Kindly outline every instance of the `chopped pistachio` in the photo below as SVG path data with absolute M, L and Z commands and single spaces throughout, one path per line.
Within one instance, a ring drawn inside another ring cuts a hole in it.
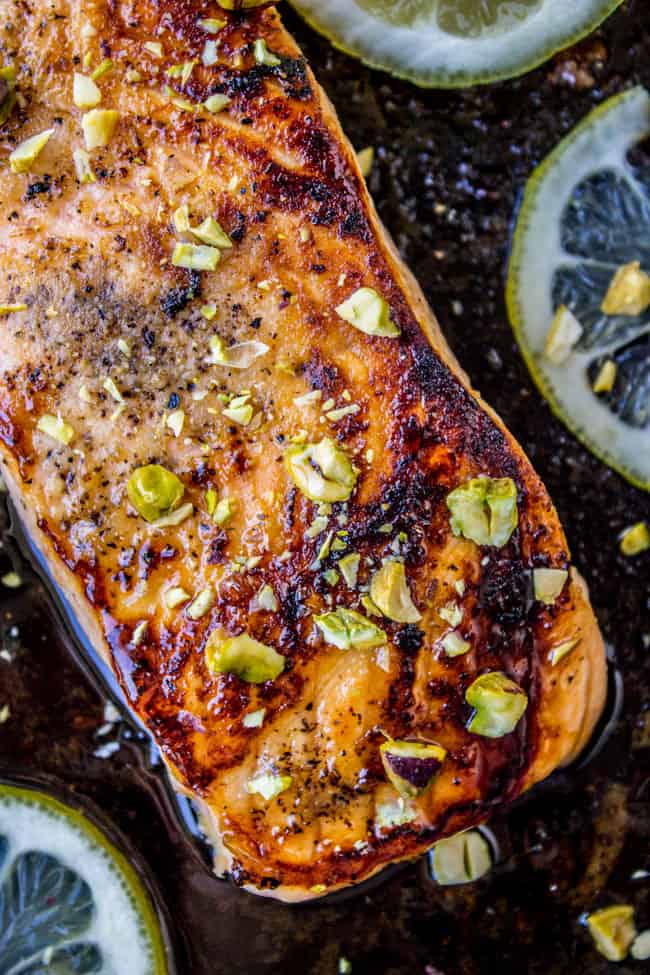
M 453 602 L 449 602 L 443 606 L 438 611 L 438 615 L 450 625 L 450 626 L 455 627 L 459 626 L 463 618 L 463 610 L 459 605 Z
M 443 764 L 447 754 L 446 750 L 437 743 L 389 739 L 380 746 L 380 755 L 383 767 L 388 779 L 401 796 L 408 799 L 414 799 L 429 789 Z
M 335 423 L 350 415 L 355 415 L 360 412 L 360 406 L 357 404 L 353 404 L 348 406 L 328 411 L 325 415 L 329 421 Z
M 330 568 L 323 573 L 323 577 L 329 586 L 336 586 L 340 578 L 339 574 L 336 569 Z
M 323 884 L 316 884 L 309 888 L 310 892 L 317 895 L 325 893 L 327 889 L 327 886 Z
M 201 57 L 202 64 L 207 67 L 215 65 L 218 61 L 218 42 L 215 40 L 206 40 L 203 49 Z
M 437 842 L 434 846 L 432 854 L 434 876 L 437 883 L 442 886 L 463 884 L 473 882 L 486 875 L 492 869 L 492 858 L 489 845 L 480 832 L 474 829 L 459 833 L 446 839 Z
M 339 607 L 334 611 L 314 617 L 314 622 L 321 632 L 326 642 L 342 650 L 359 649 L 366 649 L 383 645 L 386 641 L 386 635 L 384 631 L 361 614 L 343 607 Z
M 198 111 L 198 106 L 189 100 L 178 95 L 176 93 L 170 86 L 166 85 L 164 88 L 164 93 L 167 97 L 172 105 L 183 111 L 194 112 Z
M 405 623 L 417 623 L 422 617 L 413 602 L 406 577 L 404 563 L 392 560 L 385 562 L 381 568 L 373 575 L 370 586 L 370 597 L 382 614 L 393 621 Z
M 380 617 L 383 615 L 367 594 L 361 596 L 360 602 L 363 607 L 370 616 Z
M 234 637 L 225 637 L 221 631 L 213 631 L 208 639 L 205 649 L 205 657 L 208 670 L 214 674 L 233 674 L 248 683 L 265 683 L 276 679 L 283 671 L 286 665 L 286 659 L 272 647 L 262 643 L 244 633 Z
M 644 313 L 650 306 L 650 276 L 640 269 L 640 261 L 634 261 L 617 269 L 611 281 L 605 297 L 601 305 L 601 310 L 605 315 L 638 316 Z
M 222 365 L 228 368 L 243 370 L 248 369 L 257 359 L 266 355 L 269 351 L 269 346 L 262 342 L 255 340 L 250 340 L 235 344 L 227 348 L 219 336 L 212 336 L 210 340 L 211 362 L 216 365 Z
M 230 103 L 231 99 L 227 96 L 223 94 L 216 93 L 207 97 L 203 103 L 206 110 L 212 114 L 217 114 L 227 107 Z
M 166 418 L 166 425 L 172 432 L 175 437 L 179 437 L 182 432 L 185 421 L 185 413 L 181 408 L 168 414 Z
M 451 658 L 464 655 L 471 649 L 471 644 L 465 640 L 455 631 L 449 631 L 440 641 L 442 647 L 446 655 Z
M 153 523 L 177 509 L 181 502 L 184 494 L 184 485 L 176 475 L 159 465 L 153 464 L 137 468 L 130 477 L 127 486 L 127 492 L 129 500 L 138 513 L 149 523 Z
M 96 177 L 91 167 L 89 154 L 86 150 L 80 149 L 73 150 L 73 159 L 75 168 L 75 172 L 79 183 L 83 184 L 96 182 Z
M 173 587 L 165 592 L 163 596 L 163 600 L 167 609 L 172 610 L 189 601 L 191 597 L 187 591 L 181 587 Z
M 215 18 L 205 18 L 198 21 L 198 26 L 207 33 L 212 34 L 217 34 L 227 23 L 227 21 Z
M 360 562 L 360 555 L 356 553 L 351 553 L 340 559 L 336 566 L 340 571 L 347 585 L 350 589 L 354 589 L 357 584 L 358 574 Z
M 390 308 L 386 300 L 373 289 L 364 287 L 359 289 L 349 298 L 335 309 L 338 316 L 364 333 L 373 336 L 393 338 L 400 336 L 400 331 L 390 318 Z
M 17 589 L 21 587 L 23 583 L 22 577 L 16 571 L 11 571 L 1 576 L 0 581 L 4 587 L 11 589 Z
M 101 109 L 93 109 L 82 116 L 82 126 L 87 150 L 107 147 L 113 135 L 119 119 L 119 112 L 115 110 Z
M 187 502 L 167 514 L 161 516 L 161 517 L 150 523 L 152 528 L 157 529 L 162 529 L 170 527 L 175 527 L 179 525 L 193 514 L 194 509 L 192 503 Z
M 268 49 L 266 42 L 262 37 L 255 40 L 254 47 L 254 54 L 255 60 L 258 64 L 270 67 L 277 67 L 281 65 L 281 59 Z
M 102 96 L 100 90 L 92 78 L 75 71 L 73 78 L 73 100 L 76 107 L 84 110 L 94 108 L 101 102 Z
M 261 587 L 254 600 L 255 608 L 271 612 L 277 612 L 279 606 L 278 601 L 273 589 L 269 584 L 266 584 Z
M 248 782 L 246 787 L 249 794 L 259 794 L 267 801 L 271 801 L 291 787 L 293 780 L 291 776 L 283 775 L 264 774 L 257 776 Z
M 646 521 L 641 521 L 627 528 L 622 534 L 620 538 L 620 550 L 622 554 L 628 557 L 632 557 L 640 554 L 646 551 L 650 548 L 650 530 Z
M 612 360 L 606 360 L 602 365 L 594 382 L 592 388 L 596 394 L 611 392 L 615 383 L 617 372 L 617 364 Z
M 454 583 L 454 588 L 459 596 L 461 597 L 465 594 L 466 588 L 466 583 L 462 580 L 456 580 Z
M 548 605 L 554 604 L 564 588 L 569 576 L 568 571 L 563 569 L 538 568 L 533 570 L 533 581 L 534 595 L 535 599 Z
M 162 43 L 158 42 L 148 41 L 143 44 L 144 49 L 150 54 L 157 59 L 161 59 L 163 55 Z
M 232 241 L 217 221 L 213 217 L 209 216 L 197 227 L 191 229 L 192 234 L 204 243 L 223 249 L 227 249 L 232 248 Z
M 145 620 L 137 624 L 132 633 L 131 642 L 131 646 L 138 647 L 144 641 L 148 628 L 148 622 Z
M 513 480 L 509 478 L 495 479 L 483 476 L 466 482 L 448 494 L 446 503 L 451 513 L 450 523 L 454 535 L 464 537 L 484 546 L 502 547 L 507 543 L 518 524 L 517 489 Z
M 176 242 L 172 256 L 172 264 L 177 267 L 199 271 L 214 271 L 218 265 L 221 257 L 221 252 L 215 247 L 191 244 L 183 242 Z
M 580 638 L 574 638 L 562 642 L 549 651 L 548 658 L 552 666 L 556 666 L 563 659 L 580 643 Z
M 243 726 L 247 728 L 258 728 L 262 726 L 265 718 L 266 712 L 266 708 L 262 708 L 255 711 L 247 713 L 243 718 L 242 721 Z
M 294 405 L 300 407 L 315 404 L 322 398 L 322 390 L 316 389 L 296 397 L 293 400 Z
M 201 315 L 208 321 L 212 321 L 216 316 L 217 312 L 217 308 L 216 304 L 210 303 L 202 306 L 200 310 Z
M 48 414 L 44 414 L 38 421 L 36 425 L 38 430 L 53 439 L 65 445 L 69 445 L 74 437 L 75 432 L 71 425 L 66 422 L 59 416 L 55 416 Z
M 90 78 L 95 82 L 101 79 L 105 75 L 113 69 L 113 61 L 108 58 L 104 58 L 100 63 L 93 71 Z
M 250 9 L 264 4 L 268 2 L 268 0 L 219 0 L 219 4 L 223 9 L 230 10 Z
M 131 351 L 129 344 L 123 339 L 119 339 L 117 343 L 118 350 L 127 357 L 130 357 Z
M 414 821 L 417 817 L 417 811 L 414 807 L 411 802 L 406 800 L 402 797 L 398 796 L 394 800 L 390 801 L 381 802 L 377 805 L 375 815 L 375 824 L 381 830 L 387 829 L 407 824 Z
M 528 697 L 521 687 L 503 673 L 496 671 L 483 674 L 474 680 L 465 693 L 466 702 L 475 709 L 467 725 L 468 730 L 472 733 L 491 738 L 499 738 L 512 733 L 526 710 L 528 703 Z
M 600 954 L 610 961 L 623 961 L 637 936 L 634 921 L 634 908 L 629 905 L 616 905 L 590 913 L 586 919 L 587 926 Z
M 132 84 L 138 83 L 142 80 L 142 76 L 140 72 L 136 69 L 128 69 L 125 74 L 125 79 L 127 83 Z
M 357 160 L 362 175 L 366 180 L 370 175 L 374 160 L 375 151 L 373 147 L 368 147 L 357 152 Z
M 215 508 L 213 515 L 213 521 L 220 527 L 226 524 L 232 516 L 236 507 L 236 502 L 231 498 L 227 497 L 219 500 Z
M 172 215 L 172 222 L 176 233 L 180 234 L 185 233 L 190 231 L 189 208 L 187 204 L 183 204 L 176 209 Z
M 240 426 L 248 426 L 253 418 L 253 406 L 248 401 L 241 401 L 247 399 L 243 397 L 237 397 L 229 406 L 224 408 L 222 412 L 224 416 Z
M 646 929 L 635 938 L 630 950 L 630 956 L 636 960 L 646 960 L 650 959 L 650 929 Z
M 15 303 L 13 304 L 6 304 L 0 305 L 0 315 L 6 315 L 18 312 L 27 310 L 28 306 L 24 303 Z
M 303 494 L 312 501 L 334 503 L 348 500 L 356 486 L 357 475 L 347 454 L 331 438 L 325 438 L 318 443 L 297 444 L 288 448 L 285 453 L 285 466 L 292 480 Z
M 109 377 L 102 382 L 102 386 L 116 402 L 121 403 L 123 402 L 123 397 L 119 389 L 113 379 Z
M 185 614 L 191 619 L 196 621 L 202 618 L 211 610 L 214 605 L 216 600 L 216 596 L 213 590 L 208 587 L 197 594 L 188 608 Z
M 338 975 L 351 975 L 352 971 L 353 971 L 351 962 L 345 957 L 341 956 L 338 961 Z
M 28 172 L 38 156 L 42 151 L 53 134 L 55 130 L 51 128 L 32 136 L 22 142 L 10 153 L 9 158 L 10 167 L 13 173 L 23 173 Z
M 571 354 L 573 349 L 581 337 L 583 332 L 582 326 L 573 313 L 565 305 L 561 305 L 557 310 L 547 337 L 544 353 L 547 359 L 556 365 L 560 365 L 567 361 Z

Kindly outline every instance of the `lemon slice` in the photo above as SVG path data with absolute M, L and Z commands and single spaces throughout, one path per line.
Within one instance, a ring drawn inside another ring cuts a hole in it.
M 551 154 L 532 176 L 526 189 L 515 230 L 507 288 L 508 313 L 522 351 L 534 379 L 556 413 L 576 436 L 601 459 L 636 485 L 650 490 L 650 310 L 624 314 L 613 312 L 605 298 L 612 295 L 611 282 L 625 269 L 636 277 L 650 271 L 650 157 L 642 144 L 650 133 L 650 95 L 639 86 L 606 102 L 587 117 Z M 570 339 L 557 357 L 547 343 L 564 319 L 571 323 L 564 333 Z
M 123 975 L 168 975 L 164 943 L 153 906 L 144 887 L 130 863 L 87 818 L 74 809 L 38 791 L 0 784 L 0 971 L 9 975 Z
M 558 51 L 587 35 L 620 4 L 623 0 L 326 0 L 291 0 L 292 4 L 312 26 L 327 36 L 337 47 L 371 65 L 423 86 L 440 87 L 460 87 L 513 77 L 536 67 Z

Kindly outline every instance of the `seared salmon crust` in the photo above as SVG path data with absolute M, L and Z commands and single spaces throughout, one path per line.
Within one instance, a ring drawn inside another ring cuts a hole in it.
M 156 740 L 177 787 L 195 799 L 215 848 L 215 866 L 248 888 L 287 899 L 312 898 L 365 879 L 390 862 L 416 856 L 442 837 L 478 823 L 581 751 L 602 709 L 606 682 L 603 642 L 552 503 L 520 447 L 474 391 L 449 350 L 418 288 L 379 222 L 353 152 L 325 96 L 273 7 L 231 13 L 202 0 L 1 1 L 1 170 L 0 462 L 16 506 L 93 644 L 117 674 L 126 701 Z M 514 520 L 506 539 L 480 538 L 450 510 L 450 493 L 478 480 L 480 491 L 499 481 Z M 524 714 L 493 738 L 478 729 L 471 690 L 479 676 L 495 672 L 513 686 Z M 435 743 L 441 758 L 401 787 L 379 746 L 389 741 Z M 539 568 L 560 569 L 558 594 L 545 601 L 536 582 Z M 159 493 L 145 505 L 142 469 L 148 469 Z M 376 592 L 384 567 L 392 574 L 384 605 Z M 361 615 L 343 624 L 340 608 Z M 38 147 L 26 139 L 47 132 Z

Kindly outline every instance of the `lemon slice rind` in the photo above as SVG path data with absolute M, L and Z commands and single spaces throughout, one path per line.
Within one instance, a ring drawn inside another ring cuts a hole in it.
M 370 66 L 425 87 L 455 88 L 488 83 L 518 76 L 540 65 L 559 51 L 577 42 L 590 33 L 620 5 L 623 0 L 547 0 L 524 19 L 505 30 L 467 38 L 452 35 L 440 29 L 435 15 L 417 20 L 410 26 L 390 25 L 382 18 L 358 6 L 353 0 L 289 0 L 310 26 L 326 36 L 337 48 Z
M 626 158 L 627 150 L 650 134 L 650 95 L 640 86 L 611 99 L 593 111 L 560 144 L 535 171 L 527 184 L 516 225 L 508 274 L 506 298 L 509 317 L 525 361 L 537 385 L 555 413 L 584 445 L 600 459 L 638 487 L 650 490 L 650 431 L 627 425 L 617 418 L 594 393 L 589 384 L 588 367 L 596 358 L 614 351 L 619 342 L 584 351 L 578 346 L 566 362 L 556 365 L 543 355 L 547 336 L 555 311 L 552 298 L 553 273 L 560 267 L 591 262 L 564 251 L 561 241 L 562 217 L 576 187 L 593 174 L 606 171 L 616 173 L 647 199 Z M 614 274 L 618 264 L 593 261 L 593 267 L 607 268 Z
M 4 880 L 17 858 L 36 851 L 55 858 L 64 866 L 74 871 L 91 889 L 94 905 L 91 927 L 83 934 L 84 940 L 97 944 L 102 953 L 103 963 L 102 971 L 127 972 L 131 975 L 168 975 L 167 952 L 155 909 L 143 884 L 131 863 L 87 817 L 77 810 L 38 790 L 0 783 L 0 834 L 7 842 L 6 854 L 0 869 L 0 880 Z

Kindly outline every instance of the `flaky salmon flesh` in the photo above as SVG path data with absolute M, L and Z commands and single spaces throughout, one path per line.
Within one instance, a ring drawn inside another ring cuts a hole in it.
M 375 212 L 354 154 L 323 92 L 273 6 L 230 12 L 207 0 L 1 1 L 0 150 L 0 461 L 17 510 L 94 647 L 112 667 L 129 707 L 153 735 L 177 788 L 194 799 L 215 852 L 215 868 L 250 890 L 289 900 L 313 898 L 364 880 L 391 862 L 418 856 L 440 839 L 480 823 L 582 750 L 601 711 L 607 682 L 603 642 L 552 503 L 519 445 L 471 387 Z

